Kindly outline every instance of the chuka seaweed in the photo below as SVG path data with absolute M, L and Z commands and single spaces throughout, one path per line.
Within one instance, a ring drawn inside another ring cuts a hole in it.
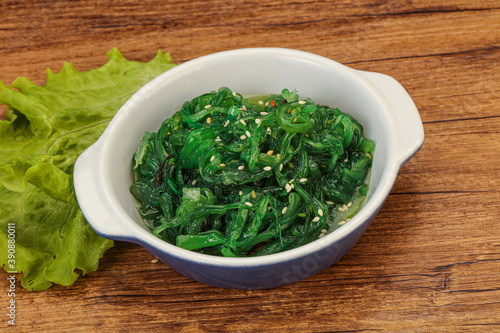
M 188 101 L 170 118 L 165 120 L 158 131 L 146 132 L 132 161 L 137 180 L 130 189 L 138 204 L 139 213 L 155 235 L 170 243 L 186 249 L 210 254 L 228 256 L 250 256 L 272 254 L 301 246 L 321 237 L 328 231 L 345 222 L 346 212 L 355 200 L 359 205 L 366 193 L 367 181 L 376 144 L 363 136 L 363 128 L 356 119 L 338 109 L 319 105 L 309 99 L 301 100 L 297 92 L 285 89 L 279 94 L 269 95 L 255 103 L 225 86 Z

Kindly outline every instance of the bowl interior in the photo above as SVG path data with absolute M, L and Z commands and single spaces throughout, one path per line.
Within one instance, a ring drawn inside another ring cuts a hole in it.
M 196 59 L 173 68 L 149 83 L 131 98 L 116 115 L 103 136 L 107 139 L 103 145 L 103 169 L 107 174 L 103 177 L 117 202 L 117 206 L 127 217 L 149 233 L 137 212 L 134 201 L 129 191 L 133 178 L 131 165 L 132 157 L 136 150 L 145 131 L 157 131 L 163 121 L 179 109 L 184 102 L 202 94 L 225 86 L 244 95 L 278 93 L 285 88 L 297 90 L 301 98 L 310 98 L 317 103 L 334 107 L 351 114 L 364 126 L 365 136 L 377 142 L 370 182 L 370 190 L 364 207 L 350 223 L 359 223 L 370 215 L 370 212 L 363 213 L 380 184 L 387 176 L 388 161 L 394 160 L 391 152 L 394 141 L 390 130 L 393 125 L 387 111 L 384 102 L 370 84 L 357 71 L 325 58 L 297 51 L 268 49 L 257 52 L 242 50 L 225 52 Z M 349 228 L 349 223 L 342 227 Z

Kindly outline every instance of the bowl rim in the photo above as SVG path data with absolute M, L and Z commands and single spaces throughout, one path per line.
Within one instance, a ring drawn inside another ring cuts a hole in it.
M 208 265 L 224 267 L 245 267 L 264 266 L 293 260 L 313 254 L 339 241 L 348 237 L 367 223 L 377 214 L 391 190 L 402 163 L 394 159 L 385 167 L 379 184 L 371 191 L 371 195 L 365 202 L 360 210 L 351 220 L 323 237 L 296 248 L 281 252 L 264 256 L 252 257 L 226 257 L 203 254 L 181 248 L 162 240 L 143 228 L 117 203 L 117 199 L 113 197 L 116 218 L 120 220 L 120 224 L 132 229 L 133 235 L 126 236 L 114 235 L 100 232 L 98 227 L 93 221 L 87 220 L 97 233 L 106 238 L 133 242 L 156 252 L 190 261 Z M 108 143 L 107 137 L 117 130 L 121 116 L 132 111 L 136 105 L 164 81 L 180 75 L 185 71 L 212 61 L 254 53 L 275 57 L 280 56 L 287 56 L 303 60 L 311 61 L 321 66 L 325 66 L 344 72 L 358 83 L 362 85 L 365 90 L 375 97 L 384 109 L 389 107 L 384 99 L 380 97 L 380 92 L 362 75 L 362 71 L 354 69 L 322 56 L 303 51 L 283 48 L 264 48 L 260 47 L 229 50 L 207 55 L 187 61 L 165 72 L 149 82 L 137 91 L 118 111 L 100 138 L 89 150 L 100 152 L 105 157 L 105 152 L 112 148 Z M 104 158 L 99 161 L 101 168 L 105 167 L 106 159 Z

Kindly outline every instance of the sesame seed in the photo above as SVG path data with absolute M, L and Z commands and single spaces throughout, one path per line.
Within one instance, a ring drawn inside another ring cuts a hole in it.
M 299 105 L 300 103 L 301 105 L 307 103 L 303 100 L 298 101 Z
M 261 100 L 259 100 L 258 103 L 259 105 L 263 105 L 265 103 Z
M 260 115 L 265 116 L 269 114 L 268 112 L 260 112 Z
M 367 153 L 364 155 L 370 159 L 373 157 L 368 153 Z
M 279 160 L 281 156 L 279 153 L 277 154 L 276 155 L 276 159 L 278 159 Z
M 266 155 L 271 156 L 273 154 L 273 150 L 269 150 L 266 154 Z
M 255 198 L 253 199 L 257 198 L 257 195 L 255 191 L 253 189 L 251 193 L 252 198 Z
M 338 207 L 338 210 L 341 212 L 345 211 L 344 210 L 344 208 L 342 207 Z
M 256 124 L 259 125 L 261 124 L 261 119 L 260 118 L 256 118 L 255 121 Z
M 296 117 L 291 121 L 294 123 L 296 123 L 298 118 Z
M 326 201 L 325 203 L 328 205 L 332 205 L 335 203 L 332 201 Z
M 227 165 L 223 163 L 220 164 L 221 167 L 225 167 Z
M 218 137 L 214 140 L 217 142 L 220 142 L 221 140 L 219 136 L 216 136 Z
M 243 165 L 242 165 L 238 167 L 238 170 L 242 170 L 246 167 Z
M 344 162 L 344 163 L 348 163 L 349 161 L 349 159 L 345 159 Z
M 347 211 L 349 207 L 348 206 L 344 204 L 343 207 L 344 211 Z
M 236 96 L 236 92 L 233 91 L 232 94 L 234 96 Z
M 322 233 L 318 236 L 318 238 L 322 238 L 326 235 L 323 233 Z
M 349 209 L 352 205 L 352 201 L 348 203 L 347 206 Z
M 288 194 L 292 189 L 292 186 L 291 185 L 287 183 L 285 186 L 285 188 Z
M 267 127 L 266 131 L 268 132 L 272 132 L 271 128 L 269 127 Z
M 337 224 L 342 225 L 346 223 L 346 221 L 344 220 L 341 221 Z
M 323 229 L 322 228 L 321 233 L 325 233 L 328 231 L 325 229 Z
M 245 205 L 249 207 L 253 207 L 253 204 L 249 202 L 245 202 Z
M 282 210 L 282 214 L 284 215 L 286 213 L 287 209 L 287 207 L 284 207 Z
M 203 108 L 208 109 L 212 107 L 213 106 L 209 104 L 207 105 Z
M 280 164 L 279 171 L 282 171 L 283 169 L 283 164 Z
M 269 102 L 267 102 L 266 101 L 265 106 L 269 106 Z
M 156 263 L 160 260 L 157 258 L 155 258 L 151 260 L 151 263 Z
M 266 171 L 271 171 L 272 169 L 272 167 L 268 166 L 267 166 L 262 169 Z
M 299 181 L 302 183 L 306 182 L 307 180 L 307 178 L 301 178 Z
M 224 125 L 224 127 L 227 127 L 229 125 L 230 121 L 228 119 Z
M 247 111 L 247 109 L 245 105 L 243 105 L 242 108 L 244 111 Z
M 325 215 L 324 214 L 322 209 L 318 209 L 318 214 L 321 216 Z
M 192 184 L 193 186 L 197 184 L 197 179 L 196 179 L 192 181 Z
M 210 159 L 210 162 L 214 161 L 215 157 L 213 154 Z
M 241 135 L 240 138 L 241 140 L 245 140 L 247 137 L 245 135 Z
M 208 117 L 206 121 L 207 121 L 208 124 L 211 124 L 211 117 Z
M 251 137 L 251 133 L 248 131 L 244 132 L 246 133 L 247 137 Z
M 241 191 L 239 191 L 239 195 L 242 195 L 244 193 Z
M 314 222 L 318 222 L 320 219 L 321 218 L 317 216 L 311 221 Z
M 240 119 L 240 123 L 246 126 L 248 124 L 244 121 L 246 120 Z
M 295 179 L 291 179 L 289 182 L 290 184 L 294 183 Z

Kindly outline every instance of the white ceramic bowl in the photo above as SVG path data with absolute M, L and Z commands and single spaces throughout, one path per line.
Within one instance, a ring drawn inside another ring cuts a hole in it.
M 401 166 L 419 150 L 424 140 L 423 126 L 418 112 L 411 98 L 397 81 L 386 75 L 352 69 L 329 59 L 301 51 L 277 48 L 254 48 L 228 51 L 205 56 L 182 64 L 157 77 L 137 92 L 117 113 L 99 140 L 81 155 L 75 164 L 74 183 L 79 204 L 87 220 L 97 233 L 106 238 L 137 243 L 145 248 L 174 270 L 197 281 L 224 288 L 247 289 L 271 288 L 296 282 L 311 276 L 334 264 L 352 248 L 374 219 L 390 192 Z M 261 257 L 241 258 L 218 257 L 192 252 L 167 243 L 152 235 L 141 219 L 129 190 L 133 180 L 132 169 L 132 158 L 145 131 L 157 131 L 163 121 L 179 109 L 184 102 L 224 85 L 244 95 L 278 93 L 285 88 L 297 90 L 302 98 L 310 98 L 317 103 L 338 108 L 353 115 L 364 126 L 365 136 L 375 141 L 377 146 L 374 154 L 369 193 L 364 205 L 357 215 L 347 223 L 328 235 L 304 246 L 281 253 Z

